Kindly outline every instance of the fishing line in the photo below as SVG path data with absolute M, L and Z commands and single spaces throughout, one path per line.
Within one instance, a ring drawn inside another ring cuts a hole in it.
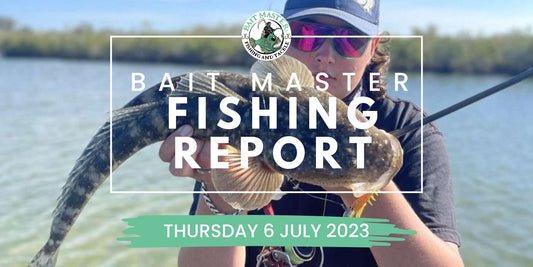
M 326 191 L 325 196 L 325 197 L 323 205 L 323 209 L 322 216 L 325 216 L 326 211 L 327 201 L 326 201 L 328 198 L 328 194 Z
M 299 182 L 295 183 L 293 180 L 287 180 L 294 185 L 293 188 L 293 189 L 301 191 L 304 191 L 302 192 L 310 197 L 320 200 L 322 200 L 330 202 L 334 204 L 336 204 L 344 208 L 344 204 L 341 203 L 337 201 L 326 198 L 313 195 L 304 190 L 299 187 Z
M 514 76 L 508 80 L 481 92 L 458 103 L 444 109 L 423 119 L 423 125 L 429 123 L 454 112 L 460 109 L 478 101 L 486 97 L 498 92 L 511 86 L 533 75 L 533 66 Z M 422 126 L 420 120 L 416 122 L 397 130 L 390 132 L 393 136 L 398 137 L 402 136 L 413 130 L 417 129 Z

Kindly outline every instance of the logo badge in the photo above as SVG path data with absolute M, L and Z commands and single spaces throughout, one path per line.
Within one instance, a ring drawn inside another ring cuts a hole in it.
M 289 23 L 280 14 L 270 11 L 260 11 L 249 17 L 243 26 L 241 35 L 243 46 L 250 55 L 257 59 L 267 61 L 275 59 L 284 54 L 290 46 L 291 38 L 291 33 Z

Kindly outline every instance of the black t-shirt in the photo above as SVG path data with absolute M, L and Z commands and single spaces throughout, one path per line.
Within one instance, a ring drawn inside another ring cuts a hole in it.
M 435 125 L 431 123 L 423 127 L 423 193 L 405 193 L 404 195 L 416 213 L 429 229 L 443 240 L 460 245 L 460 237 L 456 230 L 452 182 L 450 172 L 447 152 L 445 148 L 442 135 Z M 342 216 L 344 211 L 340 197 L 333 194 L 328 194 L 320 187 L 299 182 L 298 186 L 301 190 L 310 191 L 321 191 L 311 195 L 305 194 L 286 194 L 282 199 L 272 202 L 275 213 L 281 215 Z M 421 191 L 421 130 L 417 129 L 399 138 L 404 152 L 404 164 L 394 179 L 394 181 L 401 191 Z M 378 117 L 375 126 L 388 132 L 411 124 L 420 120 L 421 110 L 411 102 L 388 96 L 381 100 L 375 102 L 369 110 L 377 111 Z M 324 266 L 376 266 L 376 262 L 369 248 L 348 248 L 324 247 Z M 263 247 L 246 247 L 246 266 L 256 266 L 256 257 Z M 298 266 L 319 266 L 321 258 L 321 253 L 317 251 L 313 261 Z M 283 191 L 299 190 L 293 181 L 287 181 L 282 187 Z M 194 200 L 190 214 L 194 214 L 199 195 L 194 194 Z M 251 211 L 248 214 L 263 214 L 263 210 Z M 194 188 L 199 190 L 199 182 Z M 329 201 L 324 201 L 326 197 Z

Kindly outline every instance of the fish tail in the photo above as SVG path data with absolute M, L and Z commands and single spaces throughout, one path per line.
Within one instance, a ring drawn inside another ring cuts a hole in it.
M 57 255 L 58 250 L 56 249 L 51 253 L 47 252 L 50 248 L 49 246 L 45 245 L 35 256 L 32 260 L 28 266 L 29 267 L 51 267 L 55 266 L 57 259 Z M 50 241 L 46 243 L 50 243 Z
M 110 165 L 110 122 L 105 123 L 93 138 L 77 161 L 64 186 L 53 214 L 53 220 L 48 241 L 35 257 L 30 266 L 53 266 L 60 246 L 84 207 L 98 188 L 108 178 L 110 171 L 110 166 L 115 169 L 137 151 L 150 144 L 163 139 L 170 134 L 166 126 L 165 119 L 161 117 L 161 103 L 150 103 L 121 109 L 113 113 L 112 139 L 113 143 L 113 160 Z
M 168 128 L 168 105 L 167 98 L 169 93 L 158 92 L 159 86 L 154 86 L 132 100 L 124 107 L 113 112 L 112 123 L 108 122 L 103 125 L 89 143 L 71 171 L 63 188 L 56 207 L 53 213 L 53 220 L 48 241 L 35 257 L 30 266 L 53 266 L 60 246 L 81 212 L 92 196 L 113 170 L 117 168 L 131 156 L 143 148 L 158 141 L 162 141 L 170 135 L 173 130 Z M 180 84 L 181 91 L 172 92 L 172 96 L 178 96 L 188 94 L 195 96 L 202 95 L 214 97 L 221 96 L 234 96 L 244 101 L 246 100 L 241 96 L 217 81 L 215 92 L 211 88 L 211 79 L 206 75 L 198 75 L 194 79 L 193 84 L 196 90 L 192 91 L 185 89 L 189 82 L 188 77 L 175 77 L 172 81 Z M 186 122 L 184 117 L 178 117 L 175 122 L 178 128 Z M 109 155 L 112 154 L 112 162 Z

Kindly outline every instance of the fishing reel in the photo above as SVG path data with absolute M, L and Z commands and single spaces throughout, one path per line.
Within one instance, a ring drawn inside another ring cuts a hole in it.
M 300 247 L 284 246 L 286 247 L 265 246 L 261 252 L 258 256 L 257 261 L 262 261 L 265 267 L 292 267 L 312 260 L 314 256 L 316 251 L 316 247 Z

